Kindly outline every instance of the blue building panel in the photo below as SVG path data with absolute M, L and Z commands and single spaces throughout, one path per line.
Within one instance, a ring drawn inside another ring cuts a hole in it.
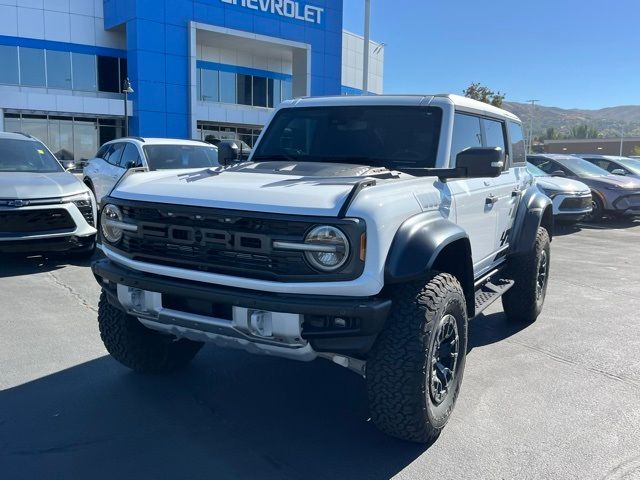
M 104 0 L 105 28 L 110 29 L 125 25 L 127 35 L 128 73 L 135 92 L 132 96 L 134 103 L 134 118 L 131 124 L 132 133 L 145 136 L 160 135 L 179 137 L 190 137 L 189 94 L 189 23 L 193 21 L 205 24 L 307 44 L 311 46 L 311 95 L 341 94 L 341 69 L 343 0 Z

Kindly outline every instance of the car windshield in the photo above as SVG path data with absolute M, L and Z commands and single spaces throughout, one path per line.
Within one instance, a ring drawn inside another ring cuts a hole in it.
M 577 158 L 571 158 L 563 159 L 559 162 L 568 168 L 572 171 L 578 176 L 583 177 L 593 177 L 597 176 L 610 175 L 608 171 L 601 168 L 585 160 L 575 157 Z
M 300 162 L 332 162 L 386 167 L 392 169 L 413 168 L 435 168 L 442 117 L 442 109 L 431 107 L 364 106 L 346 106 L 342 107 L 321 107 L 287 108 L 280 110 L 270 123 L 262 139 L 254 150 L 253 161 L 286 160 Z
M 35 141 L 15 139 L 0 139 L 0 172 L 7 172 L 51 173 L 64 171 L 61 165 L 42 143 Z
M 531 173 L 533 176 L 538 177 L 544 177 L 549 176 L 548 174 L 539 168 L 534 165 L 530 163 L 527 163 L 527 168 L 530 174 Z
M 178 169 L 201 168 L 219 166 L 218 159 L 217 148 L 211 146 L 201 145 L 174 145 L 167 144 L 163 145 L 148 145 L 143 147 L 150 170 Z
M 619 158 L 615 161 L 622 165 L 631 172 L 635 175 L 640 175 L 640 160 L 628 158 Z

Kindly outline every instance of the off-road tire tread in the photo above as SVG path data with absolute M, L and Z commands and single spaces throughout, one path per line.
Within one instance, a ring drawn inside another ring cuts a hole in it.
M 168 373 L 184 367 L 189 363 L 202 347 L 202 343 L 192 341 L 184 339 L 177 340 L 173 337 L 153 331 L 145 327 L 135 318 L 126 314 L 109 303 L 106 294 L 102 292 L 99 303 L 98 321 L 101 338 L 107 350 L 118 362 L 137 372 L 144 373 Z
M 429 444 L 437 439 L 443 428 L 433 428 L 427 420 L 423 398 L 425 394 L 424 374 L 416 376 L 415 372 L 423 368 L 429 335 L 434 325 L 437 312 L 449 292 L 455 292 L 460 295 L 462 307 L 466 315 L 463 290 L 456 277 L 445 273 L 434 273 L 426 279 L 394 287 L 392 312 L 367 361 L 366 375 L 369 404 L 371 417 L 375 425 L 385 433 L 403 440 Z M 456 398 L 460 389 L 455 392 Z
M 503 295 L 502 300 L 503 308 L 507 319 L 513 322 L 532 323 L 536 320 L 540 312 L 537 310 L 536 291 L 537 259 L 543 249 L 547 248 L 550 242 L 550 238 L 547 230 L 543 227 L 539 227 L 536 237 L 534 248 L 527 254 L 509 259 L 510 264 L 508 268 L 509 276 L 515 282 L 514 286 Z M 550 255 L 546 261 L 550 262 Z

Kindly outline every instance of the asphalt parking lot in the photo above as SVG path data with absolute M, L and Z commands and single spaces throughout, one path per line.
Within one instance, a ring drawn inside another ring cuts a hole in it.
M 470 352 L 462 390 L 453 418 L 438 441 L 428 449 L 385 437 L 369 423 L 363 380 L 352 373 L 323 361 L 305 364 L 206 347 L 186 371 L 168 376 L 143 376 L 132 373 L 107 356 L 98 335 L 96 312 L 99 290 L 87 265 L 70 264 L 63 258 L 0 258 L 0 477 L 4 479 L 62 478 L 309 479 L 363 478 L 482 479 L 621 479 L 640 478 L 640 221 L 624 221 L 616 224 L 561 230 L 552 245 L 552 275 L 545 311 L 536 323 L 527 327 L 507 324 L 498 304 L 470 324 Z

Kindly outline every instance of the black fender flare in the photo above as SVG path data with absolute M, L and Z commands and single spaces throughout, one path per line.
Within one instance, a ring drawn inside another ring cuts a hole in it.
M 516 254 L 521 254 L 529 252 L 534 246 L 538 229 L 540 226 L 544 226 L 548 232 L 551 239 L 553 235 L 553 208 L 551 200 L 539 189 L 537 185 L 531 185 L 525 192 L 520 202 L 514 223 L 513 230 L 514 234 L 510 244 L 511 248 L 509 253 Z
M 440 216 L 436 216 L 432 213 L 419 213 L 405 221 L 397 231 L 388 254 L 385 266 L 385 284 L 396 284 L 419 279 L 431 271 L 440 253 L 449 245 L 456 241 L 463 240 L 469 241 L 467 233 L 458 225 Z

